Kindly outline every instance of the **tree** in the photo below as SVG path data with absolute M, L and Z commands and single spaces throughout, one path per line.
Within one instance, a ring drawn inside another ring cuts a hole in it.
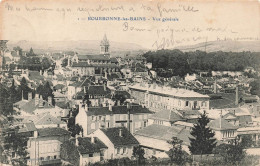
M 0 40 L 0 55 L 4 55 L 5 52 L 7 48 L 6 42 L 7 44 L 8 40 Z
M 30 50 L 27 55 L 28 57 L 32 56 L 36 56 L 36 55 L 31 47 Z
M 52 104 L 55 105 L 54 94 L 53 96 L 53 91 L 48 81 L 43 85 L 40 85 L 37 87 L 36 92 L 37 93 L 42 96 L 43 100 L 48 101 L 48 98 L 49 96 L 52 97 Z
M 22 48 L 19 47 L 21 46 L 16 46 L 18 47 L 13 47 L 14 52 L 15 51 L 18 51 L 19 55 L 22 56 Z
M 24 134 L 18 132 L 19 128 L 18 127 L 14 128 L 7 128 L 3 133 L 4 147 L 3 145 L 4 153 L 3 155 L 11 158 L 12 165 L 26 166 L 26 158 L 28 153 L 27 150 L 27 145 L 28 137 Z
M 189 149 L 192 154 L 201 154 L 199 155 L 206 154 L 211 154 L 213 150 L 216 146 L 216 140 L 217 139 L 213 138 L 215 134 L 207 125 L 209 122 L 209 120 L 205 112 L 204 110 L 204 112 L 200 117 L 198 120 L 198 123 L 194 125 L 190 134 L 194 137 L 193 138 L 189 138 L 190 140 L 190 144 Z
M 248 148 L 252 147 L 253 144 L 254 146 L 254 142 L 251 135 L 242 135 L 241 138 L 241 143 L 240 143 L 243 148 Z
M 238 138 L 235 139 L 230 141 L 229 144 L 222 144 L 216 147 L 214 151 L 216 152 L 214 153 L 221 155 L 224 159 L 227 164 L 229 163 L 233 165 L 237 165 L 238 163 L 239 162 L 245 158 L 245 152 L 243 150 L 243 145 L 240 143 Z
M 44 57 L 42 60 L 42 67 L 43 69 L 47 69 L 51 67 L 51 63 L 48 58 Z
M 13 101 L 12 103 L 11 98 L 9 93 L 9 89 L 6 87 L 4 87 L 1 83 L 0 86 L 0 114 L 5 115 L 3 116 L 7 116 L 11 115 L 16 114 L 15 110 L 13 108 Z
M 139 146 L 135 146 L 133 149 L 133 151 L 132 156 L 136 159 L 137 159 L 138 164 L 143 164 L 145 161 L 144 153 L 145 155 L 144 149 Z
M 172 147 L 167 153 L 170 158 L 171 162 L 172 162 L 178 165 L 182 165 L 185 164 L 186 158 L 186 154 L 182 149 L 182 141 L 175 137 L 174 137 L 169 141 L 168 142 Z
M 260 79 L 256 79 L 258 80 L 254 80 L 254 81 L 250 83 L 250 88 L 251 86 L 250 90 L 250 93 L 253 95 L 258 95 L 260 98 Z

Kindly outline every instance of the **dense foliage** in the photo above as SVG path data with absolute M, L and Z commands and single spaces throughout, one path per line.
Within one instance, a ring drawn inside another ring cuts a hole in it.
M 216 147 L 215 152 L 216 153 L 220 155 L 224 158 L 225 162 L 228 163 L 235 165 L 236 163 L 236 165 L 246 157 L 245 151 L 243 150 L 244 148 L 243 144 L 240 143 L 238 138 L 235 138 L 237 139 L 231 140 L 229 144 L 222 144 Z
M 182 149 L 182 141 L 175 137 L 174 137 L 169 141 L 167 142 L 172 146 L 170 150 L 167 153 L 172 163 L 174 163 L 178 165 L 182 165 L 185 164 L 186 160 L 186 156 L 187 154 Z
M 162 68 L 171 69 L 173 71 L 164 76 L 170 76 L 175 75 L 184 76 L 185 74 L 193 72 L 197 70 L 210 71 L 243 71 L 246 67 L 251 66 L 255 68 L 259 67 L 260 61 L 260 52 L 226 52 L 220 51 L 207 53 L 202 51 L 185 52 L 185 53 L 179 50 L 159 50 L 151 52 L 151 50 L 143 55 L 147 58 L 147 62 L 151 62 L 153 64 L 153 68 Z M 159 73 L 160 77 L 160 71 Z
M 216 140 L 217 139 L 213 138 L 215 134 L 207 125 L 209 122 L 209 120 L 205 112 L 204 110 L 204 112 L 200 117 L 198 120 L 198 123 L 194 125 L 190 134 L 194 137 L 193 138 L 189 138 L 190 140 L 190 144 L 189 149 L 192 154 L 201 154 L 199 155 L 206 154 L 211 154 L 213 150 L 216 146 Z
M 28 138 L 27 136 L 20 133 L 18 133 L 19 128 L 6 128 L 3 133 L 2 132 L 4 142 L 3 143 L 4 146 L 3 147 L 4 150 L 2 156 L 4 156 L 7 158 L 11 157 L 11 161 L 12 165 L 17 165 L 21 166 L 26 165 L 26 158 L 28 153 L 27 150 L 27 144 Z M 4 161 L 2 162 L 6 162 L 8 161 Z
M 53 91 L 48 81 L 43 85 L 39 85 L 36 90 L 36 94 L 37 93 L 42 96 L 43 100 L 48 101 L 48 97 L 52 97 L 52 104 L 55 105 L 54 94 L 53 96 Z
M 145 161 L 144 153 L 145 155 L 144 149 L 139 146 L 135 146 L 133 149 L 133 153 L 132 156 L 137 160 L 138 164 L 143 164 Z

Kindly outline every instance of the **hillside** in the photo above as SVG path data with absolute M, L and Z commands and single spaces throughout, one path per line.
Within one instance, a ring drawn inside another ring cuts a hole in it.
M 183 46 L 177 47 L 174 49 L 179 49 L 182 51 L 186 52 L 190 51 L 194 51 L 198 50 L 205 51 L 205 46 L 207 52 L 221 51 L 228 52 L 230 51 L 235 52 L 240 52 L 247 51 L 256 52 L 260 52 L 260 41 L 212 41 L 210 42 L 205 43 L 201 43 L 193 45 Z
M 27 51 L 32 47 L 35 53 L 44 53 L 48 52 L 52 53 L 55 52 L 70 51 L 74 51 L 79 53 L 80 54 L 98 54 L 100 49 L 100 41 L 95 40 L 87 41 L 49 41 L 51 42 L 45 41 L 28 41 L 22 40 L 24 41 L 8 41 L 7 46 L 10 51 L 13 47 L 20 46 L 23 50 Z M 110 42 L 110 48 L 111 56 L 123 56 L 127 54 L 131 55 L 135 55 L 142 54 L 145 50 L 144 48 L 136 44 L 130 43 L 129 43 Z

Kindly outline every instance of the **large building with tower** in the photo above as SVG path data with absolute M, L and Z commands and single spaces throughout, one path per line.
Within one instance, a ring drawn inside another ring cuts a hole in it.
M 68 59 L 69 63 L 68 63 L 72 70 L 73 75 L 78 75 L 82 76 L 85 75 L 90 76 L 97 75 L 101 75 L 105 76 L 107 74 L 116 73 L 114 72 L 119 72 L 118 63 L 116 58 L 111 58 L 110 55 L 109 45 L 110 47 L 109 41 L 106 36 L 105 34 L 103 39 L 100 43 L 100 54 L 96 55 L 80 55 L 76 54 Z

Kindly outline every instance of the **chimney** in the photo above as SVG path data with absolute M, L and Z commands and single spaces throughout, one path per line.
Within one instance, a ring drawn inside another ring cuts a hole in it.
M 40 95 L 39 103 L 39 107 L 43 107 L 43 102 L 42 95 Z
M 105 70 L 105 79 L 107 79 L 107 72 Z
M 113 103 L 109 102 L 109 111 L 112 111 L 112 104 Z
M 68 66 L 70 66 L 70 54 L 68 57 Z
M 119 131 L 119 136 L 122 137 L 123 136 L 122 132 L 122 128 L 120 128 Z
M 77 134 L 75 137 L 75 145 L 78 146 L 79 146 L 79 141 L 78 140 L 79 136 Z
M 33 134 L 34 138 L 36 138 L 38 137 L 38 131 L 36 130 L 33 132 L 34 136 Z
M 28 92 L 28 101 L 32 100 L 32 92 Z
M 128 113 L 127 120 L 127 125 L 129 132 L 131 132 L 130 129 L 131 131 L 130 124 L 130 113 L 131 107 L 131 103 L 127 103 L 127 115 Z
M 48 96 L 48 103 L 51 104 L 52 104 L 52 97 L 50 96 Z
M 239 91 L 238 86 L 238 80 L 236 83 L 236 98 L 235 103 L 237 106 L 239 101 L 238 100 L 238 94 L 239 96 L 238 92 L 239 94 L 238 89 Z
M 35 94 L 35 106 L 39 104 L 39 94 Z
M 117 106 L 118 106 L 122 105 L 120 104 L 120 100 L 117 100 Z
M 24 100 L 23 89 L 22 91 L 22 102 Z
M 93 143 L 94 145 L 95 141 L 95 137 L 93 136 L 91 136 L 91 143 Z
M 103 83 L 104 91 L 106 91 L 106 85 L 104 84 Z
M 42 70 L 40 70 L 40 75 L 42 75 Z
M 86 87 L 84 85 L 84 93 L 86 93 Z
M 216 95 L 217 91 L 217 79 L 215 77 L 214 88 L 214 92 Z

